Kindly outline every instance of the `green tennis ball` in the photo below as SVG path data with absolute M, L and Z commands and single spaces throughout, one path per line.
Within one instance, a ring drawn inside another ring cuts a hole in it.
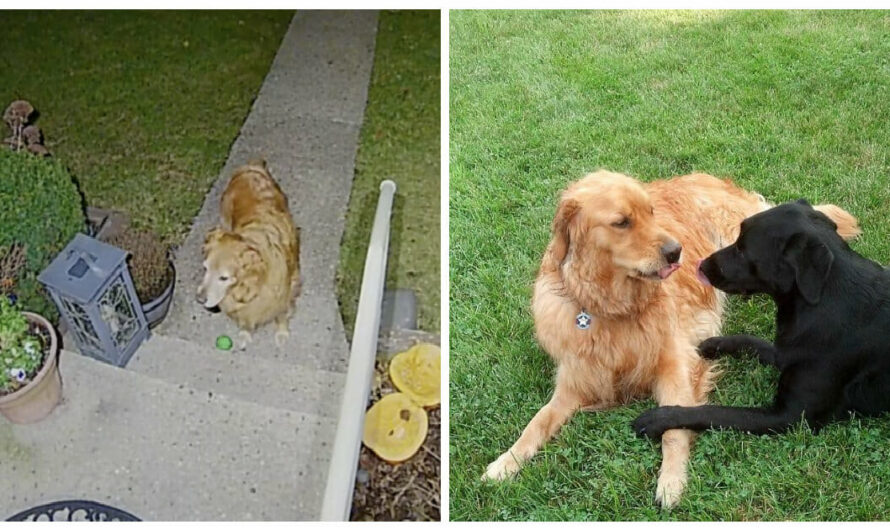
M 225 335 L 219 335 L 216 340 L 216 347 L 221 350 L 230 350 L 233 345 L 233 341 L 229 336 Z

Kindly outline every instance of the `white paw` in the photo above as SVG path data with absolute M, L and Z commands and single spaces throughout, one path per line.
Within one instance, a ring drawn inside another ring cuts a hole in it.
M 238 335 L 239 338 L 238 343 L 238 350 L 245 350 L 247 346 L 251 341 L 252 337 L 250 332 L 242 330 Z
M 280 330 L 275 332 L 275 342 L 276 346 L 280 348 L 284 346 L 290 335 L 289 331 L 285 330 Z
M 519 471 L 520 464 L 514 456 L 509 452 L 505 452 L 488 466 L 484 475 L 482 476 L 482 480 L 495 480 L 499 481 L 511 478 Z
M 663 508 L 670 509 L 679 502 L 685 487 L 686 482 L 685 477 L 673 475 L 666 476 L 662 475 L 658 479 L 655 498 L 657 503 Z

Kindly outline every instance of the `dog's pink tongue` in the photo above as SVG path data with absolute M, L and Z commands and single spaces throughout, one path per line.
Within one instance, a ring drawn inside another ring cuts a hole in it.
M 669 265 L 658 270 L 657 273 L 661 279 L 665 279 L 669 277 L 673 272 L 680 268 L 680 266 L 677 262 Z
M 708 279 L 704 274 L 701 269 L 701 264 L 703 260 L 700 260 L 696 266 L 696 275 L 698 279 L 703 285 L 707 286 L 711 285 Z

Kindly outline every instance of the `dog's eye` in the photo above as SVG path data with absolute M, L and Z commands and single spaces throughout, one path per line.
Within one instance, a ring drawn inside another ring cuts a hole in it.
M 618 228 L 622 228 L 622 229 L 630 227 L 631 222 L 629 218 L 625 217 L 620 221 L 612 223 L 612 226 Z
M 229 277 L 224 275 L 223 275 L 219 277 L 219 280 L 224 282 L 229 280 Z

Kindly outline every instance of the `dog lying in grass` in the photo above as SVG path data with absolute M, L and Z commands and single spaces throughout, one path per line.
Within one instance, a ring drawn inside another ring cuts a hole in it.
M 277 326 L 275 337 L 277 346 L 282 346 L 289 335 L 288 322 L 300 289 L 299 250 L 299 232 L 292 220 L 286 197 L 268 171 L 264 160 L 252 161 L 235 171 L 222 196 L 220 206 L 222 226 L 212 230 L 207 234 L 203 248 L 205 274 L 197 295 L 197 300 L 209 309 L 218 307 L 240 327 L 239 348 L 244 349 L 251 339 L 251 333 L 258 327 L 274 320 Z
M 703 340 L 718 333 L 722 322 L 723 297 L 696 279 L 695 263 L 737 238 L 740 221 L 771 206 L 760 196 L 742 189 L 731 182 L 700 173 L 647 183 L 616 173 L 601 170 L 570 185 L 563 193 L 552 224 L 552 238 L 544 254 L 535 285 L 532 306 L 537 341 L 558 365 L 553 397 L 532 419 L 515 443 L 488 466 L 482 479 L 497 480 L 509 478 L 579 410 L 602 411 L 642 397 L 654 396 L 661 405 L 704 405 L 714 378 L 710 363 L 699 356 L 695 347 Z M 669 508 L 679 501 L 686 482 L 686 469 L 694 433 L 686 429 L 661 430 L 663 461 L 656 486 L 656 502 Z M 830 215 L 847 214 L 835 206 L 822 206 Z
M 697 270 L 701 281 L 731 294 L 767 293 L 777 304 L 777 329 L 774 343 L 748 335 L 714 337 L 700 344 L 703 357 L 736 356 L 750 350 L 761 362 L 781 370 L 777 393 L 771 405 L 754 408 L 717 406 L 661 407 L 647 411 L 632 423 L 636 433 L 654 438 L 671 429 L 681 428 L 699 431 L 712 428 L 734 429 L 755 434 L 781 433 L 804 418 L 814 433 L 829 423 L 847 418 L 850 412 L 871 416 L 890 410 L 890 271 L 854 252 L 839 235 L 837 224 L 802 200 L 778 206 L 743 221 L 737 242 L 705 259 Z M 846 228 L 859 233 L 855 225 Z
M 692 266 L 680 264 L 697 261 L 735 238 L 739 221 L 770 206 L 763 198 L 715 177 L 699 174 L 645 183 L 621 174 L 601 170 L 570 185 L 562 194 L 552 226 L 552 239 L 543 257 L 534 290 L 532 305 L 537 341 L 558 365 L 554 392 L 550 401 L 534 417 L 513 446 L 488 466 L 484 479 L 504 479 L 514 474 L 577 410 L 602 411 L 638 398 L 654 395 L 660 404 L 692 405 L 705 403 L 713 376 L 709 363 L 697 356 L 696 344 L 719 331 L 723 303 L 714 290 L 697 282 Z M 686 467 L 693 438 L 692 431 L 675 430 L 664 433 L 663 462 L 656 489 L 656 501 L 667 508 L 678 502 L 686 482 Z

